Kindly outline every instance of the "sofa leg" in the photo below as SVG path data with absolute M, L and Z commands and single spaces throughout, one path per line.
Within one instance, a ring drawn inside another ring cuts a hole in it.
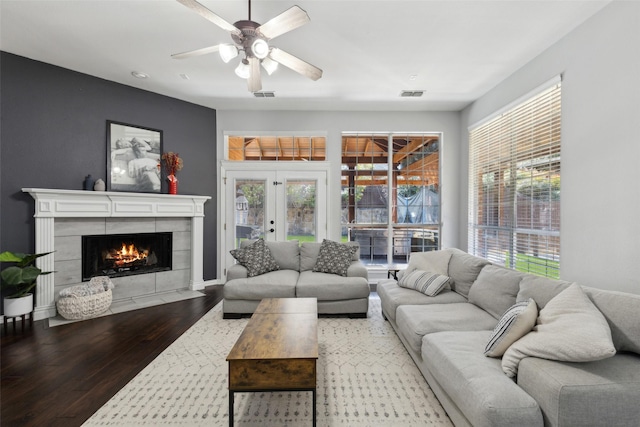
M 239 319 L 243 316 L 242 315 L 241 313 L 223 313 L 223 319 Z
M 359 318 L 367 318 L 367 313 L 351 313 L 347 315 L 349 316 L 348 317 L 352 319 Z

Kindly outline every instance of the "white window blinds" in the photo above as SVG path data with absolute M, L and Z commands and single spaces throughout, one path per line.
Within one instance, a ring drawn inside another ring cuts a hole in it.
M 559 277 L 560 253 L 560 187 L 561 163 L 561 85 L 558 83 L 470 131 L 469 182 L 469 220 L 468 249 L 470 253 L 483 257 L 495 263 L 517 270 L 555 278 Z

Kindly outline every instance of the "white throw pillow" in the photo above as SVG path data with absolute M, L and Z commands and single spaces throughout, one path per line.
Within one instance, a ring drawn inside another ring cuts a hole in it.
M 501 357 L 507 349 L 511 345 L 526 334 L 530 332 L 535 325 L 538 315 L 538 311 L 537 306 L 534 300 L 530 298 L 526 301 L 517 303 L 508 309 L 502 316 L 494 330 L 485 348 L 484 354 L 489 357 Z
M 415 270 L 402 276 L 398 283 L 399 286 L 416 290 L 428 296 L 436 296 L 450 281 L 450 277 L 442 275 L 436 273 L 419 270 Z
M 585 294 L 578 284 L 574 283 L 550 300 L 540 312 L 536 325 L 533 330 L 510 346 L 504 354 L 502 361 L 503 371 L 510 377 L 516 376 L 520 360 L 526 357 L 534 357 L 567 362 L 583 362 L 599 360 L 614 356 L 616 351 L 612 341 L 611 330 L 605 318 Z

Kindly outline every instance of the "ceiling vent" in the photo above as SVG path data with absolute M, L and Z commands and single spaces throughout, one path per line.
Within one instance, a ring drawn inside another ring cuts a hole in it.
M 258 98 L 273 98 L 275 97 L 275 93 L 271 91 L 256 91 L 258 92 L 253 92 L 254 96 Z
M 415 90 L 411 91 L 409 90 L 405 90 L 401 92 L 400 96 L 403 97 L 421 97 L 424 93 L 424 91 L 422 90 Z

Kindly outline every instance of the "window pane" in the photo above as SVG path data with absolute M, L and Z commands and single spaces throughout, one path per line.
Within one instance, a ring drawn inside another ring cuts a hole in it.
M 273 135 L 251 136 L 233 135 L 227 137 L 228 143 L 228 159 L 232 161 L 322 161 L 326 160 L 326 138 L 319 136 L 302 137 L 298 136 L 283 136 Z
M 259 180 L 238 180 L 235 185 L 236 194 L 235 213 L 235 218 L 236 248 L 240 246 L 241 241 L 247 239 L 254 239 L 264 237 L 264 209 L 265 181 Z
M 287 211 L 287 240 L 312 241 L 316 241 L 315 235 L 316 225 L 316 181 L 288 180 L 286 189 Z
M 406 263 L 411 252 L 438 249 L 440 216 L 439 175 L 439 134 L 344 134 L 342 142 L 342 213 L 343 237 L 360 243 L 362 260 L 369 264 Z
M 469 193 L 469 252 L 517 270 L 552 277 L 559 277 L 560 195 L 560 106 L 561 88 L 558 84 L 470 132 Z

